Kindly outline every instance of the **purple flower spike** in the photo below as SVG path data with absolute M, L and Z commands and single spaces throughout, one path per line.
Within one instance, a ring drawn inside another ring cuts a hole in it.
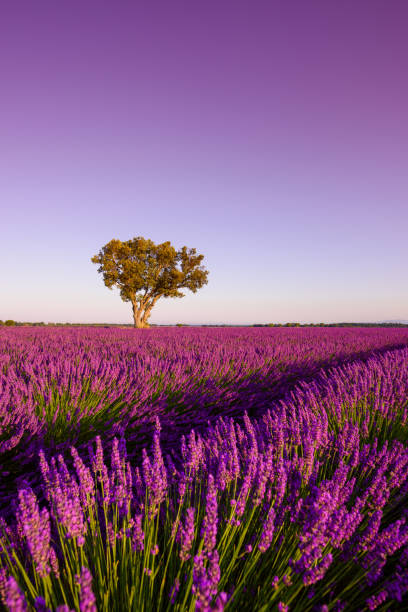
M 211 600 L 217 593 L 217 588 L 220 577 L 219 560 L 218 552 L 216 550 L 208 555 L 210 561 L 208 570 L 208 572 L 204 566 L 204 558 L 201 554 L 194 558 L 193 582 L 192 591 L 197 598 L 196 603 L 196 611 L 207 612 L 211 611 L 210 604 Z
M 142 455 L 143 459 L 142 464 L 144 480 L 149 493 L 149 513 L 150 519 L 157 515 L 158 507 L 165 498 L 167 490 L 167 471 L 163 459 L 160 445 L 159 432 L 155 431 L 153 442 L 153 464 L 150 460 L 145 449 L 143 447 Z
M 7 574 L 5 567 L 1 567 L 0 570 L 0 601 L 2 601 L 5 605 L 6 601 L 6 594 Z
M 79 487 L 73 482 L 70 486 L 56 487 L 53 495 L 53 499 L 55 506 L 56 515 L 61 523 L 67 531 L 66 535 L 67 539 L 76 538 L 77 545 L 82 546 L 85 542 L 85 536 L 87 528 L 80 499 Z
M 94 456 L 91 448 L 91 456 L 92 468 L 96 476 L 98 481 L 101 485 L 103 489 L 103 499 L 104 503 L 109 503 L 110 499 L 110 483 L 109 479 L 108 470 L 104 462 L 103 450 L 100 436 L 96 436 L 96 453 Z
M 387 591 L 383 590 L 379 593 L 380 594 L 374 595 L 366 600 L 367 608 L 371 611 L 375 610 L 382 604 L 387 600 Z
M 226 592 L 221 592 L 216 599 L 214 607 L 212 609 L 213 612 L 223 612 L 223 611 L 228 600 L 228 596 Z
M 259 550 L 263 553 L 269 548 L 273 538 L 274 528 L 275 514 L 275 510 L 271 507 L 269 511 L 268 516 L 264 524 L 264 526 L 260 541 L 258 545 Z
M 309 585 L 313 584 L 317 582 L 323 578 L 328 568 L 331 564 L 333 560 L 333 555 L 329 552 L 321 561 L 319 564 L 314 567 L 307 570 L 303 576 L 303 582 L 305 585 Z
M 182 526 L 178 535 L 178 538 L 181 543 L 180 557 L 182 561 L 187 561 L 190 557 L 190 552 L 192 544 L 194 540 L 195 531 L 194 528 L 194 508 L 187 508 L 187 514 L 184 526 Z
M 206 514 L 204 518 L 202 530 L 201 534 L 204 538 L 204 543 L 203 550 L 206 552 L 210 552 L 216 547 L 216 542 L 218 519 L 218 515 L 217 494 L 214 482 L 214 478 L 211 473 L 208 478 L 208 487 L 206 501 Z
M 112 472 L 110 481 L 111 503 L 116 503 L 122 516 L 127 513 L 128 506 L 131 501 L 133 496 L 132 489 L 132 477 L 130 465 L 125 462 L 124 455 L 120 453 L 120 447 L 124 444 L 120 445 L 119 441 L 116 437 L 113 442 L 111 461 Z
M 87 507 L 91 504 L 94 497 L 95 492 L 94 479 L 92 478 L 90 470 L 84 464 L 77 451 L 74 447 L 71 447 L 71 453 L 74 460 L 74 465 L 76 470 L 80 485 L 80 495 L 82 504 Z
M 80 612 L 97 612 L 96 601 L 94 594 L 92 590 L 92 576 L 90 572 L 86 567 L 82 567 L 81 574 L 76 576 L 76 580 L 79 586 L 80 592 Z
M 170 593 L 170 598 L 171 604 L 174 604 L 176 600 L 179 590 L 180 586 L 180 582 L 179 579 L 176 578 L 174 584 Z
M 34 605 L 36 612 L 51 612 L 51 609 L 46 606 L 46 604 L 45 600 L 42 596 L 38 596 L 35 600 Z
M 6 604 L 8 608 L 9 612 L 26 612 L 28 609 L 27 603 L 23 594 L 14 578 L 15 577 L 10 576 L 6 584 Z
M 144 533 L 142 527 L 142 520 L 143 518 L 141 514 L 135 516 L 133 520 L 133 525 L 131 534 L 132 542 L 132 549 L 137 552 L 140 552 L 144 550 Z
M 40 513 L 37 499 L 33 491 L 30 488 L 19 490 L 19 507 L 17 513 L 17 519 L 19 528 L 25 537 L 29 551 L 36 566 L 36 569 L 40 577 L 45 577 L 50 571 L 50 529 L 49 512 L 44 508 Z

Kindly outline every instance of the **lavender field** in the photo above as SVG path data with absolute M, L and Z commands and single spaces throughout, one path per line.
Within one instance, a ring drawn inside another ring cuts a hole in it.
M 403 610 L 408 608 L 408 328 L 310 328 L 152 329 L 42 328 L 0 329 L 0 597 L 5 610 L 69 611 L 244 610 L 252 611 Z

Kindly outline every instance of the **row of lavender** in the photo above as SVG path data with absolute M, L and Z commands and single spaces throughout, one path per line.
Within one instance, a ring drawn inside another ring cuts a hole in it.
M 272 402 L 261 417 L 244 419 L 222 418 L 210 424 L 199 434 L 192 431 L 162 457 L 157 420 L 152 456 L 143 451 L 141 466 L 127 457 L 124 438 L 115 439 L 110 452 L 110 467 L 106 465 L 100 440 L 89 444 L 88 454 L 71 449 L 71 457 L 40 455 L 43 488 L 36 495 L 28 485 L 21 487 L 13 521 L 3 522 L 0 591 L 9 610 L 102 610 L 225 610 L 344 610 L 403 609 L 403 598 L 408 589 L 408 529 L 406 525 L 408 494 L 408 349 L 403 347 L 322 371 L 311 380 L 301 382 L 282 399 Z M 354 353 L 368 351 L 368 342 L 361 342 Z M 401 344 L 402 337 L 392 339 L 389 344 Z
M 60 442 L 78 443 L 95 433 L 117 434 L 120 428 L 137 429 L 139 440 L 147 426 L 157 415 L 170 428 L 204 424 L 217 414 L 240 415 L 244 406 L 253 414 L 263 414 L 272 399 L 283 394 L 293 381 L 315 373 L 321 365 L 335 364 L 366 354 L 373 350 L 408 344 L 408 329 L 190 329 L 131 330 L 105 329 L 56 329 L 20 328 L 16 329 L 0 329 L 0 454 L 17 449 L 22 442 L 26 453 L 31 444 L 57 448 Z
M 177 445 L 181 435 L 188 434 L 192 423 L 198 431 L 219 415 L 240 416 L 246 410 L 252 415 L 262 415 L 276 397 L 282 396 L 297 379 L 314 374 L 320 366 L 366 355 L 372 350 L 408 344 L 408 329 L 170 329 L 155 330 L 60 328 L 28 328 L 0 329 L 0 473 L 0 513 L 6 512 L 22 480 L 29 480 L 33 486 L 38 479 L 36 459 L 41 448 L 64 453 L 72 443 L 79 446 L 99 433 L 106 443 L 125 429 L 130 453 L 150 444 L 154 418 L 159 415 L 166 435 L 163 441 L 166 448 Z

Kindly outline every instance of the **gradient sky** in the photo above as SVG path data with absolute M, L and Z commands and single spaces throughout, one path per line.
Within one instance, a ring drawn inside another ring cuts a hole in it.
M 198 248 L 210 272 L 208 286 L 180 300 L 161 300 L 152 313 L 151 323 L 225 323 L 351 321 L 408 319 L 408 2 L 391 0 L 254 1 L 220 0 L 142 2 L 12 0 L 0 4 L 0 256 L 1 260 L 0 319 L 84 322 L 131 322 L 131 307 L 106 288 L 90 259 L 111 237 L 126 240 L 136 235 Z

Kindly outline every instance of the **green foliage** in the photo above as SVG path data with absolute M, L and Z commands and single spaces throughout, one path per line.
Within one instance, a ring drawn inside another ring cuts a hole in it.
M 14 320 L 6 320 L 5 323 L 6 326 L 14 326 L 16 324 Z
M 133 307 L 134 322 L 136 327 L 146 327 L 151 311 L 158 299 L 168 297 L 184 297 L 183 289 L 188 289 L 194 293 L 207 282 L 208 271 L 201 265 L 204 256 L 196 253 L 196 249 L 183 246 L 178 252 L 169 241 L 159 244 L 142 237 L 137 237 L 124 242 L 114 239 L 107 243 L 90 261 L 99 265 L 98 272 L 102 274 L 105 285 L 109 288 L 118 287 L 122 300 L 131 302 Z

